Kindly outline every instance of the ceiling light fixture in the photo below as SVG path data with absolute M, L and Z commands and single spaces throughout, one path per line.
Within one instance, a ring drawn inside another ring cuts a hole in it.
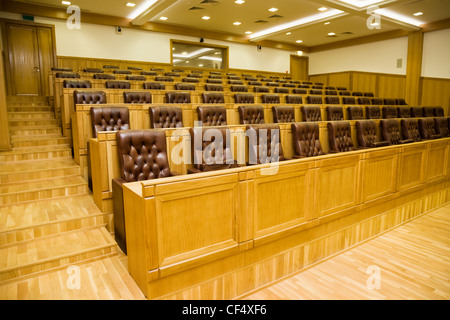
M 342 2 L 348 4 L 346 5 L 351 5 L 348 7 L 353 7 L 358 9 L 365 8 L 372 5 L 382 2 L 387 1 L 385 0 L 330 0 L 328 1 L 335 2 Z
M 144 1 L 126 18 L 133 20 L 143 13 L 144 12 L 150 7 L 158 1 L 159 0 L 146 0 L 148 1 Z
M 62 1 L 62 4 L 67 5 L 71 5 L 71 2 L 67 1 Z
M 296 40 L 296 43 L 302 43 L 304 41 L 300 40 Z
M 208 20 L 211 18 L 208 16 L 203 16 L 202 19 L 204 20 Z
M 271 8 L 267 11 L 274 12 L 278 11 L 278 8 Z
M 328 10 L 329 9 L 325 7 L 322 7 L 318 8 L 318 10 L 319 11 L 323 12 Z
M 234 22 L 233 25 L 237 25 L 235 26 L 241 25 L 241 22 Z
M 331 9 L 324 12 L 320 13 L 289 22 L 287 23 L 278 25 L 258 32 L 254 33 L 250 36 L 250 39 L 255 39 L 263 37 L 271 34 L 278 33 L 284 30 L 313 23 L 318 21 L 327 19 L 331 17 L 335 17 L 339 16 L 348 15 L 345 12 L 337 9 Z
M 203 64 L 200 64 L 197 66 L 202 67 L 203 67 Z
M 402 15 L 387 9 L 383 8 L 382 9 L 378 9 L 374 11 L 376 13 L 391 19 L 397 20 L 401 22 L 419 27 L 423 24 L 425 23 L 423 22 L 407 16 Z
M 417 12 L 412 15 L 416 16 L 420 16 L 423 15 L 423 12 Z
M 125 5 L 128 7 L 134 7 L 137 5 L 134 3 L 129 2 Z
M 291 32 L 287 32 L 286 35 L 291 35 L 292 33 Z
M 335 36 L 335 33 L 334 32 L 330 32 L 329 34 L 328 32 L 328 36 Z
M 252 31 L 246 31 L 245 34 L 249 35 L 253 33 Z
M 164 21 L 168 19 L 169 18 L 162 16 L 164 17 L 159 17 L 161 18 L 159 19 Z
M 324 25 L 328 25 L 332 22 L 325 22 Z
M 238 4 L 242 4 L 246 2 L 243 0 L 236 0 L 235 3 Z

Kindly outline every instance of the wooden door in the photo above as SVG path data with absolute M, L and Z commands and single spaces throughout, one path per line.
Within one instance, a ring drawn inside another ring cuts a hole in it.
M 5 66 L 8 85 L 7 84 L 8 94 L 14 96 L 18 95 L 45 96 L 49 95 L 48 73 L 55 64 L 55 57 L 54 32 L 52 27 L 40 26 L 32 24 L 6 22 L 4 25 L 5 30 L 3 36 L 5 47 Z
M 290 70 L 291 78 L 295 80 L 308 80 L 309 78 L 309 58 L 304 56 L 301 56 L 291 55 L 290 62 Z

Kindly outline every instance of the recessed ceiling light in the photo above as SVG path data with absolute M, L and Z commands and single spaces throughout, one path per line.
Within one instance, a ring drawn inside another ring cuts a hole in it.
M 246 31 L 245 34 L 252 34 L 254 32 L 250 31 Z
M 332 22 L 325 22 L 324 25 L 328 25 Z
M 416 16 L 420 16 L 423 15 L 423 12 L 417 12 L 412 15 Z
M 169 18 L 162 16 L 164 17 L 159 17 L 161 18 L 159 19 L 164 21 L 168 19 Z
M 271 8 L 267 11 L 274 12 L 278 11 L 278 8 Z
M 186 63 L 189 63 L 189 61 L 186 61 Z
M 182 52 L 182 55 L 187 55 L 189 53 L 187 52 Z
M 286 35 L 291 35 L 292 33 L 291 32 L 287 32 Z
M 203 64 L 200 64 L 197 66 L 202 67 L 203 67 Z
M 336 34 L 334 32 L 330 32 L 329 34 L 328 32 L 328 36 L 333 36 Z
M 409 16 L 405 16 L 397 13 L 388 9 L 382 8 L 383 9 L 378 9 L 373 11 L 373 12 L 392 19 L 398 20 L 402 22 L 410 24 L 415 26 L 420 27 L 424 22 L 414 19 Z
M 133 12 L 128 15 L 127 18 L 133 20 L 143 13 L 156 3 L 159 0 L 143 0 L 134 8 Z
M 67 5 L 71 5 L 71 2 L 67 1 L 62 1 L 62 4 Z
M 297 40 L 296 43 L 302 43 L 304 41 L 300 40 Z
M 125 5 L 127 6 L 130 7 L 134 7 L 137 5 L 134 3 L 129 2 Z
M 222 53 L 220 52 L 215 52 L 215 55 L 220 55 Z
M 243 0 L 236 0 L 235 3 L 238 4 L 242 4 L 246 2 Z
M 329 9 L 325 7 L 321 7 L 317 9 L 319 10 L 317 11 L 322 11 L 320 12 L 326 11 Z
M 233 25 L 241 25 L 241 22 L 234 22 Z
M 208 16 L 203 16 L 202 19 L 204 20 L 208 20 L 211 18 Z

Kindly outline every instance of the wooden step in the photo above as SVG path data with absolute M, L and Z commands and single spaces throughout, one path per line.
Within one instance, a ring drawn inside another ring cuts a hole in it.
M 89 194 L 89 190 L 87 182 L 80 176 L 68 176 L 61 178 L 55 178 L 28 182 L 3 185 L 0 185 L 0 205 L 4 205 L 29 201 L 47 199 L 77 195 L 85 195 Z
M 66 158 L 71 158 L 72 154 L 71 149 L 66 145 L 49 145 L 51 146 L 32 147 L 14 148 L 13 151 L 4 152 L 0 153 L 0 162 L 5 161 L 5 162 L 12 161 L 18 161 L 41 160 L 45 159 Z
M 0 207 L 0 245 L 12 244 L 66 232 L 95 226 L 106 225 L 109 232 L 113 232 L 112 218 L 112 214 L 106 214 L 101 212 L 94 202 L 91 195 L 80 195 L 61 198 L 36 201 L 20 204 L 13 204 Z
M 7 107 L 8 114 L 10 112 L 53 112 L 53 108 L 49 106 L 43 105 L 29 105 L 23 104 L 25 105 L 12 105 Z
M 23 136 L 16 136 L 10 140 L 14 148 L 35 147 L 39 146 L 62 145 L 71 145 L 71 137 L 65 137 L 60 134 L 49 134 L 47 135 Z
M 71 265 L 83 263 L 117 255 L 118 250 L 115 241 L 104 227 L 95 227 L 91 228 L 63 233 L 57 235 L 13 245 L 8 245 L 0 246 L 0 282 L 38 274 L 46 271 L 66 268 Z
M 46 119 L 54 119 L 56 115 L 52 112 L 48 111 L 44 112 L 12 112 L 8 113 L 8 119 L 12 120 L 17 119 L 37 119 L 35 118 L 41 119 L 45 118 Z
M 9 126 L 10 128 L 15 127 L 27 127 L 32 126 L 30 127 L 39 126 L 60 126 L 61 121 L 56 119 L 40 118 L 35 118 L 31 119 L 10 119 L 9 122 Z
M 0 163 L 0 185 L 3 184 L 15 183 L 54 178 L 59 177 L 81 175 L 81 167 L 71 159 L 55 159 L 50 162 L 46 160 L 42 161 L 27 161 L 16 163 L 18 162 L 4 162 Z
M 26 127 L 28 126 L 20 127 L 10 127 L 10 132 L 12 137 L 20 136 L 33 135 L 57 134 L 61 134 L 61 127 L 53 125 L 53 126 L 33 126 Z

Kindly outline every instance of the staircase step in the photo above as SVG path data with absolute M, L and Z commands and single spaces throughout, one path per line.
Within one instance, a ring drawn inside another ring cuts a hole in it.
M 60 126 L 61 121 L 56 119 L 40 118 L 36 118 L 32 119 L 15 119 L 9 120 L 9 127 L 11 128 L 18 127 L 22 127 L 47 126 Z
M 63 145 L 70 145 L 71 141 L 71 137 L 65 137 L 60 134 L 51 134 L 53 135 L 48 134 L 48 135 L 23 136 L 16 136 L 10 140 L 14 148 L 35 147 L 40 146 Z
M 10 244 L 21 242 L 79 229 L 107 224 L 110 230 L 112 227 L 112 214 L 106 214 L 101 212 L 94 202 L 91 195 L 79 195 L 62 198 L 36 201 L 20 204 L 9 205 L 0 207 L 0 246 Z
M 61 127 L 54 125 L 52 126 L 32 126 L 26 127 L 28 126 L 18 127 L 10 127 L 10 132 L 12 137 L 20 136 L 33 135 L 56 134 L 61 134 Z
M 49 146 L 32 147 L 14 148 L 13 151 L 5 152 L 0 153 L 0 161 L 19 161 L 40 160 L 44 159 L 67 158 L 71 158 L 72 154 L 71 149 L 66 145 L 51 145 Z
M 65 159 L 59 160 L 55 159 L 50 162 L 48 161 L 34 161 L 16 162 L 12 163 L 6 162 L 0 163 L 0 185 L 5 184 L 22 182 L 68 176 L 81 175 L 81 167 L 71 159 Z
M 104 227 L 95 227 L 91 228 L 68 232 L 57 235 L 13 245 L 0 246 L 0 282 L 27 276 L 34 275 L 51 270 L 62 269 L 74 264 L 79 264 L 94 260 L 117 255 L 118 251 L 116 243 L 112 237 Z
M 48 111 L 44 112 L 12 112 L 8 113 L 8 119 L 12 120 L 17 119 L 37 119 L 35 118 L 41 119 L 45 118 L 46 119 L 52 119 L 56 118 L 54 112 Z
M 4 205 L 29 201 L 55 198 L 58 197 L 63 197 L 75 195 L 85 195 L 89 194 L 89 190 L 87 182 L 80 176 L 67 176 L 67 177 L 47 179 L 21 183 L 17 183 L 4 185 L 0 185 L 0 205 Z
M 53 112 L 53 108 L 49 106 L 43 105 L 30 105 L 25 104 L 21 105 L 10 105 L 7 107 L 7 111 L 10 112 Z

